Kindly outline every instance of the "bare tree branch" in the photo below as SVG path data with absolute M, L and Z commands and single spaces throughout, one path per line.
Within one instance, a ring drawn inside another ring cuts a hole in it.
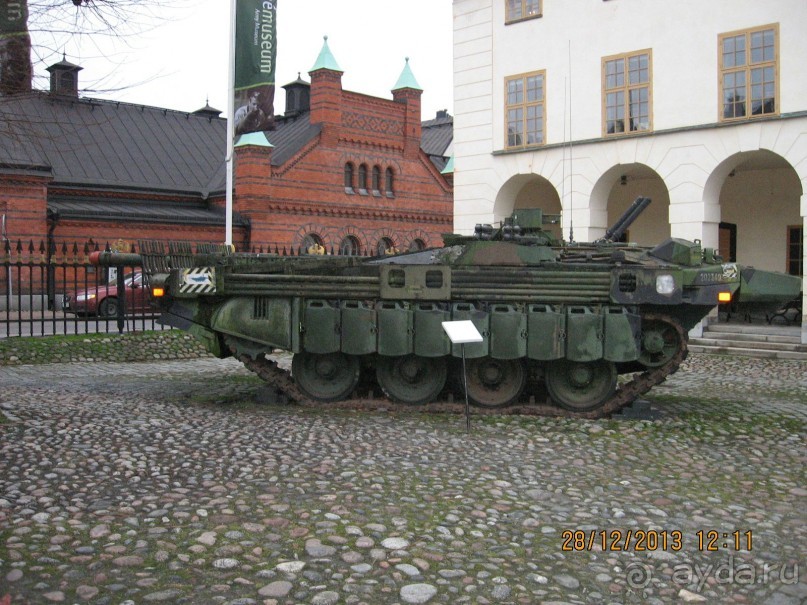
M 9 27 L 0 27 L 0 93 L 31 90 L 32 65 L 48 65 L 54 63 L 71 49 L 80 48 L 84 57 L 101 56 L 113 62 L 110 72 L 117 72 L 116 67 L 123 63 L 125 50 L 136 48 L 136 41 L 168 20 L 181 16 L 181 11 L 192 8 L 199 0 L 173 0 L 169 3 L 159 0 L 4 0 L 0 5 L 0 26 L 7 22 Z M 100 86 L 96 84 L 91 86 L 92 90 L 119 90 L 127 86 Z M 23 17 L 22 21 L 9 21 L 18 11 Z M 112 54 L 107 48 L 109 39 L 114 41 Z M 121 58 L 115 63 L 115 55 Z

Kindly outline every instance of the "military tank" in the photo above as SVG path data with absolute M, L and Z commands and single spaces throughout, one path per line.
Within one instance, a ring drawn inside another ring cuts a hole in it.
M 720 302 L 776 308 L 800 292 L 800 278 L 723 262 L 713 249 L 702 247 L 700 242 L 671 238 L 652 248 L 617 242 L 651 200 L 639 197 L 599 242 L 564 245 L 544 230 L 541 210 L 518 210 L 500 226 L 478 225 L 473 236 L 445 235 L 444 247 L 368 259 L 358 257 L 235 253 L 229 246 L 200 246 L 194 254 L 189 244 L 140 241 L 140 254 L 99 253 L 94 260 L 101 265 L 140 265 L 164 323 L 195 334 L 216 357 L 234 356 L 281 392 L 297 402 L 348 402 L 369 399 L 355 393 L 360 383 L 380 386 L 385 396 L 398 404 L 432 406 L 452 400 L 452 388 L 461 383 L 461 346 L 452 344 L 441 325 L 445 321 L 471 320 L 484 340 L 465 346 L 467 393 L 471 403 L 481 408 L 597 418 L 615 412 L 675 372 L 687 354 L 687 333 Z M 278 350 L 293 353 L 290 375 L 267 356 Z

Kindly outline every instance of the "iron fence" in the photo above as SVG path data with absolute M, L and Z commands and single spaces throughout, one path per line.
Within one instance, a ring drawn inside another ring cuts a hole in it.
M 91 242 L 77 243 L 13 242 L 7 240 L 0 243 L 0 338 L 76 334 L 111 333 L 171 329 L 159 323 L 159 315 L 149 306 L 148 295 L 139 267 L 104 268 L 90 264 L 89 257 L 92 252 L 116 248 Z M 313 253 L 328 254 L 324 247 L 305 249 L 268 245 L 250 249 L 253 254 L 276 254 L 282 256 L 300 256 Z M 136 252 L 135 247 L 127 244 L 126 252 Z M 340 250 L 331 250 L 330 254 L 345 254 Z
M 140 272 L 138 267 L 100 268 L 89 263 L 89 254 L 101 248 L 96 244 L 48 246 L 40 245 L 4 242 L 0 257 L 0 337 L 42 336 L 60 334 L 118 333 L 129 331 L 162 330 L 158 315 L 150 308 Z

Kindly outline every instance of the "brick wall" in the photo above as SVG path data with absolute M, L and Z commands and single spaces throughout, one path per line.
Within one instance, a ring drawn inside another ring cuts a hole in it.
M 272 147 L 247 146 L 236 149 L 234 210 L 250 220 L 250 228 L 234 228 L 233 241 L 240 249 L 275 248 L 298 251 L 309 233 L 319 237 L 327 250 L 337 250 L 346 237 L 356 238 L 362 252 L 374 252 L 381 238 L 387 238 L 400 250 L 406 250 L 415 239 L 428 246 L 441 245 L 443 233 L 453 231 L 453 189 L 420 149 L 421 129 L 421 91 L 410 89 L 395 90 L 391 100 L 341 90 L 341 72 L 321 69 L 311 73 L 311 124 L 321 124 L 319 135 L 280 165 L 272 167 Z M 58 187 L 50 187 L 50 173 L 35 174 L 25 173 L 0 175 L 0 214 L 6 214 L 9 241 L 47 241 L 50 227 L 55 244 L 92 241 L 102 247 L 120 240 L 133 243 L 140 239 L 218 242 L 224 241 L 224 227 L 99 219 L 76 220 L 64 216 L 54 223 L 47 218 L 47 196 L 65 195 L 89 198 L 101 194 L 92 189 L 63 191 Z M 346 191 L 343 172 L 347 163 L 367 167 L 367 190 Z M 169 200 L 153 191 L 127 192 L 123 204 L 132 196 L 157 202 Z M 381 174 L 380 192 L 372 191 L 372 173 L 377 166 Z M 392 171 L 394 183 L 391 195 L 385 190 L 386 170 Z M 211 201 L 213 206 L 224 207 L 224 197 Z M 107 192 L 103 197 L 107 201 L 116 194 Z
M 275 244 L 295 250 L 302 246 L 305 235 L 316 234 L 328 251 L 337 249 L 347 236 L 355 237 L 363 250 L 374 251 L 380 238 L 389 238 L 399 250 L 406 250 L 415 238 L 429 246 L 442 244 L 441 234 L 453 231 L 453 189 L 420 149 L 421 128 L 420 91 L 408 89 L 395 91 L 393 101 L 341 90 L 341 73 L 324 69 L 311 73 L 311 122 L 323 124 L 318 138 L 280 166 L 271 167 L 271 149 L 254 146 L 239 147 L 236 151 L 236 190 L 234 208 L 251 221 L 250 241 L 253 246 Z M 362 192 L 357 185 L 351 193 L 345 189 L 344 169 L 349 161 L 357 171 L 363 164 L 367 169 L 368 189 Z M 381 173 L 381 189 L 378 194 L 372 191 L 372 170 L 377 166 Z M 385 190 L 385 172 L 392 169 L 394 186 L 391 197 Z
M 91 240 L 99 244 L 102 250 L 106 243 L 114 244 L 118 240 L 134 243 L 139 239 L 144 239 L 198 242 L 222 242 L 225 229 L 216 227 L 192 226 L 173 224 L 164 224 L 129 222 L 99 221 L 95 222 L 60 221 L 54 235 L 54 240 L 58 245 L 62 242 L 79 242 Z
M 43 239 L 47 232 L 46 218 L 47 214 L 47 186 L 51 179 L 47 176 L 31 176 L 23 174 L 12 174 L 8 175 L 0 175 L 0 214 L 6 217 L 5 234 L 9 240 L 37 241 Z

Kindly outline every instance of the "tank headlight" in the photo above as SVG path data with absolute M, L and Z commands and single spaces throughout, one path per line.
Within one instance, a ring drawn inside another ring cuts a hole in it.
M 718 302 L 721 303 L 727 303 L 731 302 L 732 295 L 731 292 L 719 292 L 718 295 Z
M 161 287 L 153 287 L 152 292 L 153 297 L 157 298 L 164 297 L 165 293 L 165 289 Z
M 656 287 L 657 293 L 664 295 L 672 295 L 675 289 L 675 281 L 672 275 L 658 275 L 656 281 Z

